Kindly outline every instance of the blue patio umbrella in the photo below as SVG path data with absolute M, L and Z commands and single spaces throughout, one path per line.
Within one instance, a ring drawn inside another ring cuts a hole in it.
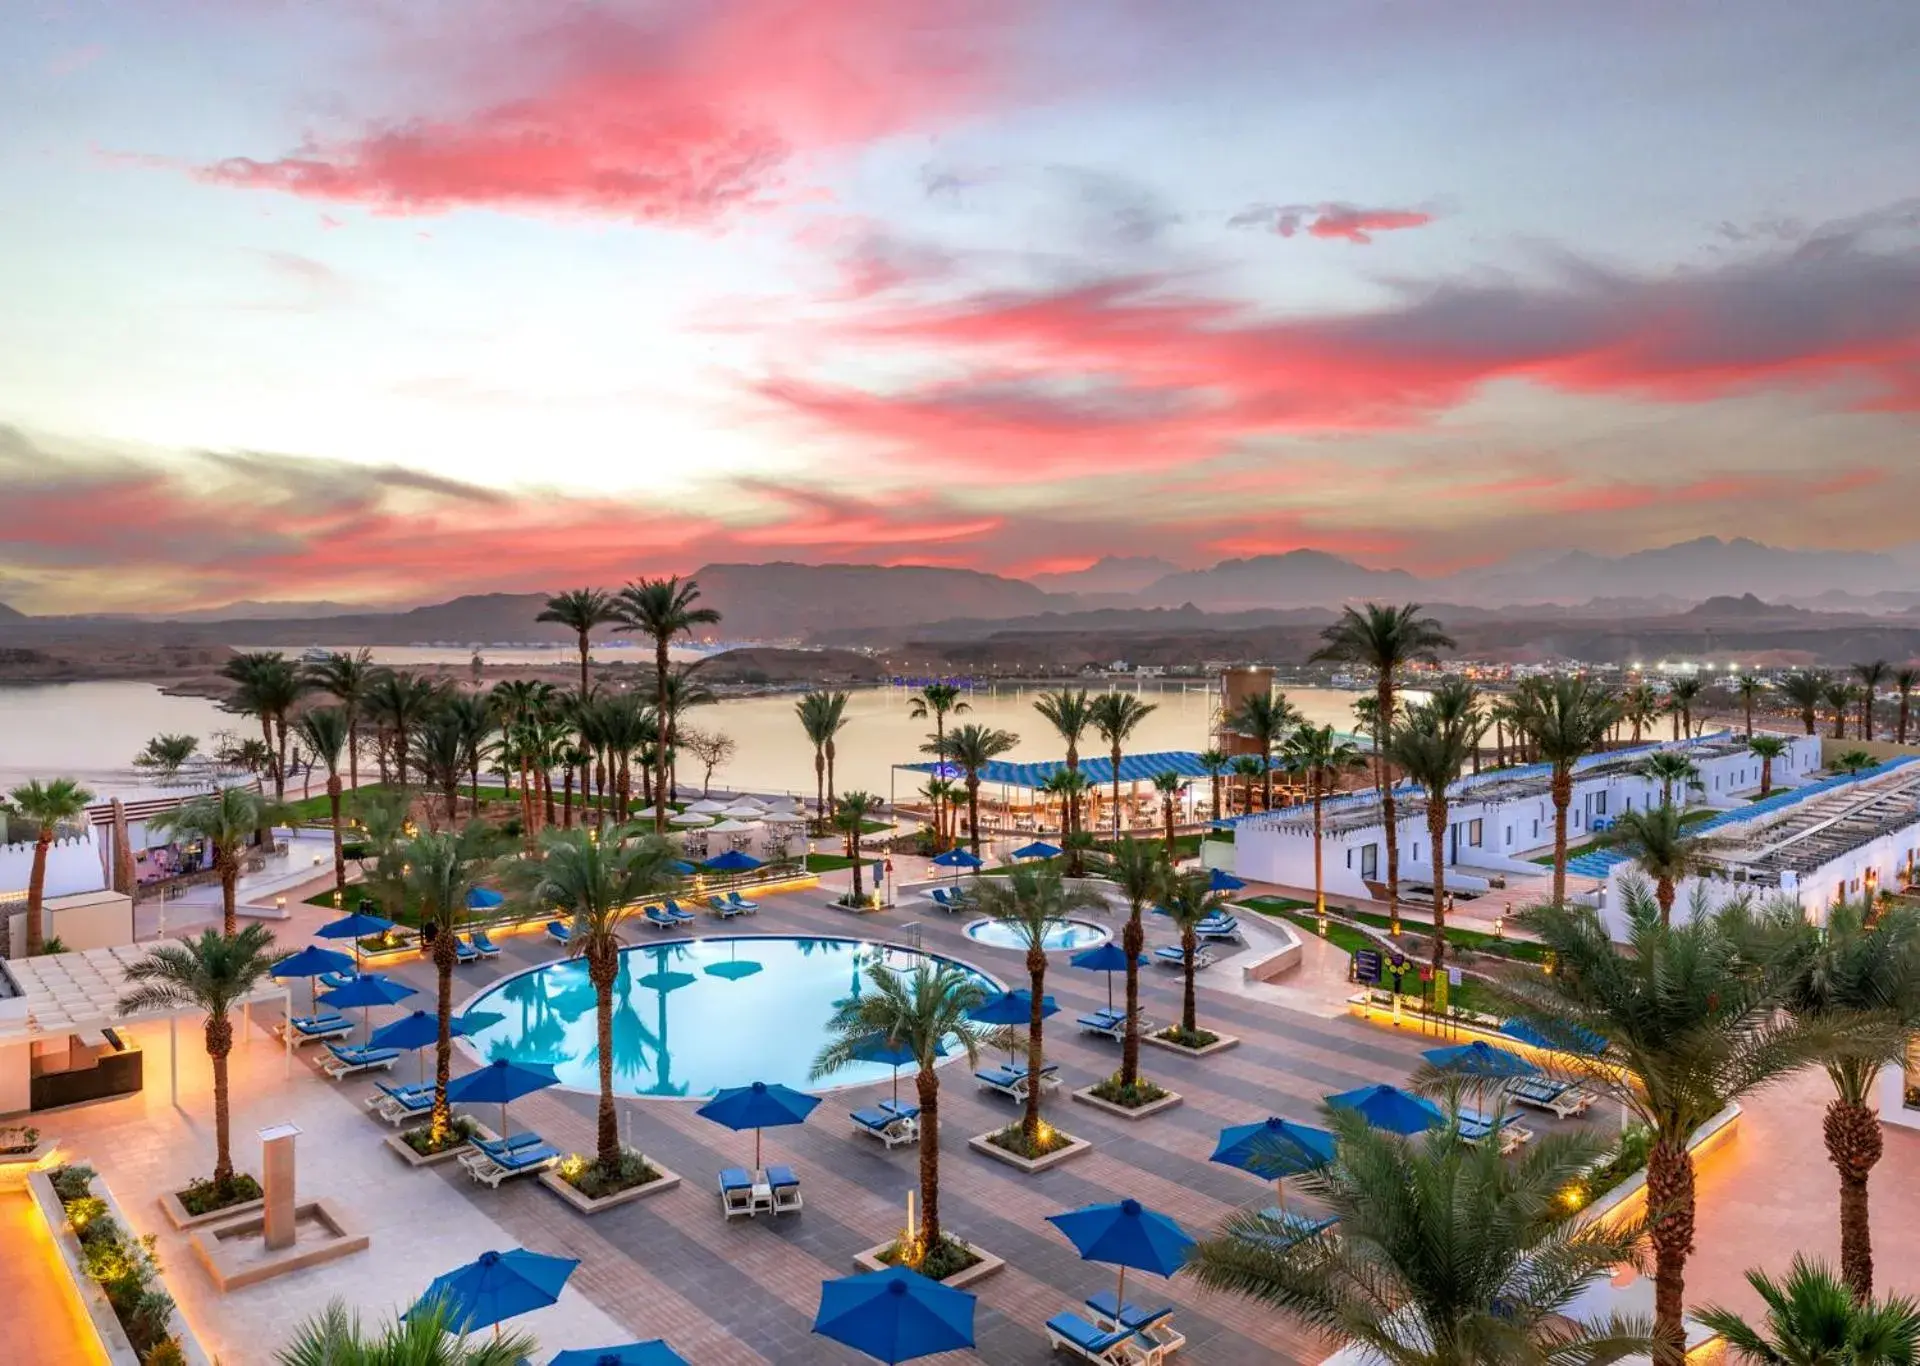
M 867 1036 L 856 1043 L 852 1055 L 859 1060 L 890 1065 L 893 1070 L 893 1102 L 898 1103 L 898 1072 L 900 1067 L 918 1062 L 917 1054 L 904 1044 L 892 1042 L 883 1035 L 876 1033 Z M 935 1046 L 935 1057 L 943 1057 L 948 1053 L 943 1040 Z
M 930 861 L 936 866 L 958 869 L 966 868 L 976 869 L 982 866 L 983 860 L 966 850 L 956 847 L 937 856 Z
M 359 1007 L 363 1009 L 363 1028 L 369 1028 L 370 1009 L 374 1006 L 392 1005 L 417 993 L 417 989 L 380 973 L 364 973 L 318 997 L 318 1001 L 323 1001 L 337 1009 Z
M 325 973 L 350 971 L 355 967 L 354 958 L 341 952 L 310 945 L 276 962 L 271 969 L 271 975 L 277 978 L 307 977 L 311 979 Z M 310 982 L 311 1002 L 310 1009 L 317 1009 L 317 986 Z
M 395 927 L 394 922 L 362 911 L 357 911 L 321 926 L 314 932 L 317 937 L 332 939 L 351 939 L 355 941 L 354 960 L 357 967 L 360 960 L 359 940 L 381 934 Z
M 507 1136 L 506 1108 L 509 1101 L 559 1083 L 551 1065 L 495 1059 L 485 1066 L 451 1080 L 447 1089 L 449 1104 L 498 1103 L 501 1107 L 501 1136 Z
M 1276 1181 L 1278 1196 L 1284 1205 L 1284 1177 L 1316 1169 L 1332 1161 L 1335 1154 L 1334 1135 L 1324 1130 L 1294 1123 L 1276 1116 L 1260 1122 L 1222 1128 L 1210 1160 Z
M 739 940 L 729 940 L 729 958 L 725 961 L 711 964 L 702 969 L 705 974 L 729 981 L 737 981 L 762 971 L 764 965 L 758 961 L 749 959 L 743 960 L 738 958 Z
M 1211 868 L 1209 878 L 1209 890 L 1214 892 L 1239 890 L 1246 887 L 1246 882 L 1219 868 Z
M 1013 857 L 1017 859 L 1049 859 L 1057 856 L 1063 851 L 1059 848 L 1043 841 L 1036 841 L 1013 851 Z
M 674 875 L 684 877 L 693 875 L 696 870 L 692 863 L 679 859 L 669 860 L 665 870 Z
M 605 1347 L 564 1351 L 551 1358 L 547 1366 L 689 1366 L 685 1359 L 658 1339 Z
M 1070 957 L 1069 964 L 1074 967 L 1094 971 L 1107 972 L 1108 1010 L 1113 1008 L 1113 990 L 1112 973 L 1127 968 L 1127 954 L 1119 943 L 1110 940 L 1100 945 L 1077 953 Z M 1138 965 L 1144 966 L 1148 961 L 1143 954 L 1136 959 Z
M 436 1278 L 409 1312 L 409 1316 L 436 1302 L 447 1309 L 449 1331 L 467 1333 L 554 1304 L 579 1261 L 531 1252 L 522 1248 L 506 1252 L 487 1251 L 474 1261 Z
M 372 1047 L 420 1050 L 438 1043 L 438 1019 L 436 1014 L 421 1010 L 416 1010 L 372 1032 L 367 1043 Z M 449 1024 L 451 1037 L 471 1035 L 500 1022 L 505 1016 L 494 1012 L 475 1011 L 451 1017 Z M 421 1061 L 421 1076 L 424 1081 L 424 1055 Z
M 465 901 L 468 910 L 485 910 L 494 909 L 504 904 L 505 898 L 500 891 L 484 887 L 476 887 L 468 891 Z
M 1072 1242 L 1083 1259 L 1119 1267 L 1116 1307 L 1125 1306 L 1124 1273 L 1130 1267 L 1169 1277 L 1182 1266 L 1196 1240 L 1168 1216 L 1149 1209 L 1131 1198 L 1117 1202 L 1096 1204 L 1046 1218 Z
M 1469 1078 L 1500 1080 L 1537 1075 L 1541 1071 L 1537 1066 L 1514 1052 L 1477 1040 L 1467 1044 L 1423 1051 L 1422 1057 L 1435 1068 Z
M 1606 1051 L 1607 1042 L 1602 1036 L 1583 1027 L 1560 1021 L 1550 1022 L 1546 1026 L 1515 1016 L 1503 1022 L 1500 1028 L 1501 1032 L 1525 1044 L 1545 1050 L 1598 1055 Z
M 1351 1110 L 1359 1114 L 1373 1127 L 1401 1135 L 1417 1134 L 1444 1123 L 1446 1118 L 1434 1103 L 1389 1085 L 1368 1086 L 1326 1097 L 1326 1104 L 1333 1109 Z
M 695 1113 L 737 1131 L 752 1128 L 756 1135 L 755 1169 L 761 1166 L 761 1132 L 764 1128 L 804 1123 L 807 1117 L 820 1102 L 819 1098 L 781 1085 L 756 1081 L 747 1086 L 722 1089 Z
M 822 1283 L 821 1302 L 811 1331 L 890 1364 L 974 1346 L 975 1296 L 929 1279 L 906 1267 L 897 1266 Z
M 968 1018 L 978 1023 L 1000 1026 L 1012 1026 L 1029 1024 L 1031 1016 L 1031 992 L 1027 988 L 1001 992 L 968 1011 Z M 1041 1002 L 1041 1014 L 1043 1019 L 1058 1012 L 1058 1007 L 1050 995 L 1044 995 Z M 1009 1037 L 1010 1061 L 1013 1056 L 1013 1041 Z
M 740 850 L 734 849 L 708 859 L 704 860 L 701 866 L 711 871 L 727 873 L 752 871 L 762 866 L 762 861 Z

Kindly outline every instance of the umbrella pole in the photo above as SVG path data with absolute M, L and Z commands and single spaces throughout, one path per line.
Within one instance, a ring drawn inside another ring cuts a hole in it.
M 1126 1267 L 1122 1264 L 1119 1268 L 1116 1310 L 1116 1323 L 1120 1322 L 1125 1310 L 1126 1303 L 1124 1289 Z
M 1110 1014 L 1112 1010 L 1114 1002 L 1113 991 L 1113 974 L 1111 970 L 1107 974 L 1108 997 L 1109 999 L 1108 1010 Z
M 761 1168 L 762 1150 L 762 1130 L 757 1127 L 755 1131 L 756 1135 L 756 1146 L 755 1169 L 757 1175 Z

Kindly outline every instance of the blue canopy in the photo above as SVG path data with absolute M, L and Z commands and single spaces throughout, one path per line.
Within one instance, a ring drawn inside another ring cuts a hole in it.
M 456 1333 L 471 1332 L 555 1303 L 568 1278 L 579 1263 L 578 1259 L 554 1257 L 519 1249 L 507 1252 L 487 1251 L 473 1262 L 436 1278 L 409 1312 L 409 1316 L 438 1301 L 448 1309 L 447 1328 Z
M 1239 890 L 1246 887 L 1246 882 L 1218 868 L 1212 868 L 1209 874 L 1209 890 L 1214 892 Z
M 1606 1050 L 1607 1042 L 1602 1036 L 1583 1027 L 1564 1022 L 1550 1022 L 1544 1026 L 1517 1016 L 1503 1022 L 1499 1031 L 1521 1042 L 1545 1050 L 1599 1055 Z
M 822 1283 L 821 1300 L 812 1331 L 885 1363 L 895 1363 L 974 1346 L 975 1296 L 935 1282 L 906 1267 L 897 1266 Z
M 271 975 L 278 978 L 312 977 L 331 972 L 347 972 L 355 966 L 352 956 L 341 952 L 310 945 L 276 962 L 271 969 Z
M 696 872 L 694 865 L 684 860 L 676 859 L 669 861 L 666 865 L 667 871 L 677 876 L 690 876 Z
M 1471 1077 L 1499 1079 L 1537 1075 L 1541 1069 L 1516 1053 L 1477 1040 L 1467 1044 L 1426 1050 L 1421 1056 L 1435 1068 Z
M 763 1129 L 803 1123 L 820 1101 L 819 1097 L 796 1091 L 777 1083 L 756 1081 L 747 1086 L 723 1089 L 697 1110 L 696 1114 L 737 1131 L 752 1128 L 756 1134 L 755 1168 L 760 1167 L 761 1143 L 760 1134 Z
M 1128 957 L 1122 945 L 1111 940 L 1102 944 L 1073 954 L 1069 960 L 1071 966 L 1087 970 L 1113 972 L 1126 969 Z M 1142 954 L 1135 959 L 1137 965 L 1146 965 L 1148 961 Z
M 449 1081 L 447 1095 L 450 1104 L 498 1103 L 501 1107 L 501 1136 L 508 1134 L 506 1105 L 512 1100 L 556 1084 L 558 1080 L 550 1064 L 510 1061 L 498 1058 L 485 1066 Z
M 1028 1023 L 1031 1017 L 1032 1001 L 1030 990 L 1024 988 L 1000 993 L 968 1011 L 968 1018 L 978 1023 L 994 1025 L 1015 1025 Z M 1058 1008 L 1051 995 L 1044 995 L 1041 1002 L 1042 1018 L 1057 1014 Z
M 394 1004 L 418 993 L 416 988 L 379 973 L 365 973 L 321 995 L 320 1000 L 337 1008 L 382 1006 Z
M 1046 859 L 1056 857 L 1063 851 L 1059 848 L 1043 841 L 1036 841 L 1013 851 L 1012 857 L 1019 859 Z
M 860 1040 L 854 1047 L 853 1055 L 856 1059 L 896 1067 L 911 1065 L 917 1061 L 917 1055 L 905 1045 L 892 1042 L 883 1035 L 876 1032 Z M 945 1056 L 947 1050 L 943 1041 L 936 1045 L 935 1056 Z
M 754 870 L 762 866 L 762 861 L 740 850 L 729 850 L 702 862 L 702 866 L 710 871 L 721 872 L 746 872 Z
M 1149 1209 L 1131 1198 L 1114 1203 L 1096 1204 L 1046 1218 L 1072 1242 L 1083 1259 L 1120 1267 L 1116 1305 L 1125 1305 L 1125 1270 L 1130 1267 L 1169 1277 L 1182 1266 L 1196 1240 L 1168 1216 Z
M 1167 771 L 1188 779 L 1204 779 L 1211 776 L 1197 751 L 1174 751 L 1123 755 L 1119 769 L 1119 780 L 1149 782 Z M 1067 768 L 1065 761 L 1021 762 L 994 760 L 980 767 L 979 775 L 981 782 L 1030 789 L 1039 789 L 1056 773 Z M 1112 760 L 1104 756 L 1090 756 L 1079 759 L 1078 770 L 1094 787 L 1110 784 L 1114 776 Z M 899 769 L 934 774 L 943 766 L 929 761 L 895 765 Z M 1276 771 L 1284 766 L 1284 759 L 1277 755 L 1271 762 Z M 956 771 L 936 776 L 959 776 Z
M 1412 1135 L 1445 1123 L 1445 1118 L 1438 1107 L 1423 1098 L 1414 1096 L 1392 1086 L 1382 1084 L 1364 1087 L 1327 1097 L 1326 1102 L 1331 1108 L 1351 1110 L 1361 1115 L 1369 1125 L 1395 1134 Z
M 685 1359 L 666 1345 L 661 1338 L 606 1347 L 563 1351 L 551 1358 L 547 1366 L 689 1366 Z
M 356 912 L 327 923 L 314 932 L 318 937 L 334 939 L 359 939 L 381 934 L 395 927 L 393 921 L 362 912 Z
M 504 904 L 505 898 L 500 891 L 484 887 L 476 887 L 468 891 L 465 900 L 468 910 L 486 910 L 496 908 Z
M 369 1042 L 372 1047 L 387 1047 L 408 1050 L 423 1048 L 438 1043 L 438 1020 L 436 1014 L 423 1010 L 416 1010 L 372 1032 Z M 475 1033 L 501 1021 L 505 1017 L 494 1012 L 480 1011 L 452 1017 L 450 1021 L 450 1036 L 457 1037 Z
M 934 865 L 951 868 L 977 868 L 982 866 L 982 860 L 965 849 L 956 847 L 937 856 L 931 860 Z
M 1238 1168 L 1275 1181 L 1324 1166 L 1335 1156 L 1335 1136 L 1324 1130 L 1294 1123 L 1278 1117 L 1269 1117 L 1266 1121 L 1222 1128 L 1211 1161 Z

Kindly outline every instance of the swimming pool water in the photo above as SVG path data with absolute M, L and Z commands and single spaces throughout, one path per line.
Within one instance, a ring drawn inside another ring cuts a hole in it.
M 879 962 L 906 971 L 927 955 L 852 939 L 787 937 L 717 937 L 626 947 L 614 992 L 613 1056 L 615 1093 L 634 1096 L 701 1097 L 726 1087 L 767 1080 L 805 1091 L 887 1080 L 893 1069 L 880 1064 L 857 1062 L 816 1082 L 808 1076 L 840 1000 L 872 989 L 866 971 Z M 483 1058 L 550 1063 L 563 1085 L 598 1090 L 595 997 L 584 960 L 569 958 L 505 980 L 480 995 L 469 1008 L 503 1013 L 503 1021 L 464 1040 Z M 964 964 L 989 993 L 1000 985 Z
M 1047 951 L 1075 950 L 1095 946 L 1110 938 L 1109 932 L 1098 924 L 1080 920 L 1055 921 L 1043 937 L 1043 949 Z M 991 947 L 1024 951 L 1027 946 L 1024 936 L 1011 926 L 999 921 L 983 919 L 970 923 L 965 930 L 969 938 Z

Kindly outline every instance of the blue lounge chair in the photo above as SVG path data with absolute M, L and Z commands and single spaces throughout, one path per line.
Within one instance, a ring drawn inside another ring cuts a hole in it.
M 767 1167 L 765 1174 L 772 1194 L 771 1211 L 776 1214 L 798 1212 L 803 1204 L 799 1178 L 790 1167 L 781 1165 Z
M 677 929 L 681 923 L 660 906 L 647 906 L 644 912 L 644 917 L 648 923 L 657 928 L 666 929 Z
M 756 902 L 746 899 L 737 890 L 726 893 L 729 902 L 738 912 L 749 914 L 756 913 L 759 908 Z
M 493 942 L 485 930 L 481 929 L 475 929 L 469 935 L 467 941 L 477 954 L 488 959 L 499 955 L 501 951 Z
M 373 1070 L 390 1070 L 401 1057 L 401 1050 L 392 1048 L 376 1048 L 364 1046 L 345 1046 L 334 1042 L 325 1045 L 333 1060 L 322 1064 L 322 1070 L 336 1081 L 346 1076 Z
M 975 1072 L 976 1081 L 983 1087 L 1023 1103 L 1029 1094 L 1030 1078 L 1024 1067 L 997 1066 Z M 1058 1086 L 1057 1065 L 1049 1064 L 1042 1068 L 1038 1081 L 1043 1092 Z
M 849 1112 L 855 1130 L 880 1140 L 888 1150 L 896 1146 L 917 1141 L 918 1135 L 917 1117 L 877 1107 L 867 1107 Z
M 920 1108 L 912 1103 L 888 1099 L 882 1099 L 877 1104 L 877 1108 L 893 1114 L 916 1118 L 920 1112 Z
M 1511 1153 L 1534 1138 L 1533 1132 L 1517 1124 L 1517 1115 L 1503 1114 L 1498 1118 L 1475 1108 L 1463 1106 L 1459 1111 L 1458 1120 L 1459 1133 L 1464 1141 L 1475 1144 L 1485 1141 L 1498 1132 L 1499 1149 L 1503 1155 Z
M 673 898 L 667 898 L 664 902 L 664 911 L 676 922 L 683 924 L 690 924 L 697 922 L 697 916 L 681 907 Z
M 1248 1235 L 1284 1251 L 1338 1224 L 1337 1216 L 1312 1217 L 1291 1209 L 1269 1206 L 1261 1211 L 1262 1218 L 1275 1227 L 1270 1230 Z
M 1127 1020 L 1127 1012 L 1120 1010 L 1099 1009 L 1090 1014 L 1078 1017 L 1076 1021 L 1082 1031 L 1120 1041 L 1124 1036 Z
M 935 887 L 929 891 L 928 895 L 935 904 L 945 911 L 952 912 L 961 908 L 961 894 L 955 889 L 950 889 L 943 887 Z
M 1112 1330 L 1103 1329 L 1072 1312 L 1063 1312 L 1048 1320 L 1045 1327 L 1053 1351 L 1065 1351 L 1100 1366 L 1131 1366 L 1149 1358 L 1137 1347 L 1135 1331 L 1123 1327 Z
M 738 908 L 716 894 L 708 899 L 708 905 L 717 915 L 724 919 L 731 918 L 741 913 Z
M 1182 968 L 1186 965 L 1186 956 L 1184 950 L 1178 946 L 1169 945 L 1156 948 L 1153 954 L 1154 961 L 1162 966 Z M 1198 970 L 1211 966 L 1214 960 L 1211 954 L 1203 947 L 1197 947 L 1194 958 L 1194 968 Z
M 353 1024 L 345 1017 L 333 1011 L 306 1017 L 294 1017 L 287 1022 L 293 1033 L 293 1040 L 296 1045 L 345 1037 L 352 1032 Z
M 466 1155 L 462 1160 L 466 1170 L 476 1181 L 496 1189 L 504 1180 L 545 1170 L 560 1160 L 563 1154 L 543 1142 L 535 1145 L 517 1148 L 496 1154 L 481 1152 Z
M 357 978 L 359 974 L 354 971 L 322 973 L 318 979 L 323 986 L 331 990 L 341 988 Z
M 570 945 L 573 937 L 571 926 L 559 920 L 549 921 L 545 928 L 548 937 L 564 947 Z
M 476 1136 L 468 1140 L 472 1147 L 490 1156 L 496 1156 L 544 1145 L 546 1141 L 537 1133 L 532 1131 L 523 1131 L 504 1138 L 487 1139 Z
M 1239 920 L 1230 916 L 1219 919 L 1204 921 L 1196 927 L 1196 938 L 1207 940 L 1227 940 L 1238 942 L 1242 939 Z
M 1092 1312 L 1097 1326 L 1108 1331 L 1129 1330 L 1140 1336 L 1159 1357 L 1172 1355 L 1186 1345 L 1186 1339 L 1172 1324 L 1173 1306 L 1165 1305 L 1148 1311 L 1130 1302 L 1119 1303 L 1114 1292 L 1103 1290 L 1085 1299 L 1085 1304 Z
M 431 1082 L 396 1086 L 376 1081 L 377 1093 L 367 1099 L 367 1106 L 377 1117 L 388 1123 L 399 1124 L 410 1118 L 416 1118 L 430 1112 L 433 1106 L 434 1088 Z
M 1507 1084 L 1506 1092 L 1516 1103 L 1549 1112 L 1560 1118 L 1569 1118 L 1584 1113 L 1594 1102 L 1595 1096 L 1577 1084 L 1540 1077 L 1533 1077 Z
M 756 1211 L 753 1177 L 746 1170 L 735 1167 L 722 1168 L 718 1174 L 718 1185 L 724 1215 L 728 1218 L 743 1215 L 751 1217 Z
M 456 936 L 454 942 L 457 965 L 467 965 L 479 962 L 482 955 L 463 940 Z

